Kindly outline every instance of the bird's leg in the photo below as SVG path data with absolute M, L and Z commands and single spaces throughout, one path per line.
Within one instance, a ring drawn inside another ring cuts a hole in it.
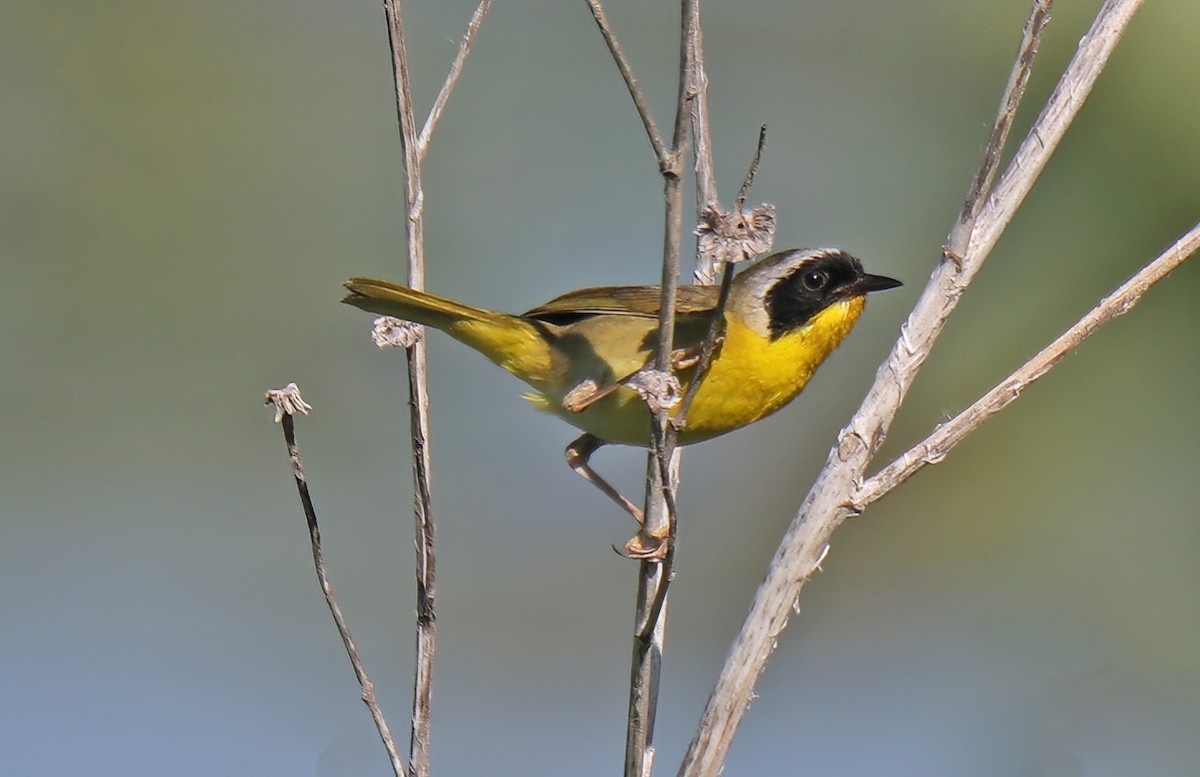
M 569 444 L 565 450 L 565 454 L 568 465 L 579 475 L 596 487 L 637 520 L 639 524 L 644 523 L 644 516 L 640 509 L 605 480 L 590 466 L 589 461 L 592 454 L 606 443 L 602 440 L 589 433 L 585 433 Z
M 589 465 L 591 454 L 607 443 L 589 433 L 585 433 L 568 445 L 565 454 L 569 466 L 578 474 L 596 487 L 627 512 L 640 524 L 644 526 L 644 514 L 640 509 L 605 480 Z M 660 559 L 665 555 L 667 547 L 666 536 L 659 537 L 640 529 L 618 552 L 626 557 L 643 560 Z

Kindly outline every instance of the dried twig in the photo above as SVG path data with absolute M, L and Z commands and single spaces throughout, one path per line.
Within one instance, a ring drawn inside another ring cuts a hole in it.
M 408 362 L 410 421 L 413 467 L 417 605 L 414 686 L 409 760 L 412 775 L 427 775 L 429 771 L 431 734 L 432 680 L 436 648 L 435 574 L 436 562 L 429 474 L 430 468 L 426 343 L 423 338 L 406 350 Z M 384 5 L 389 28 L 401 139 L 404 153 L 406 228 L 409 285 L 418 289 L 424 286 L 423 195 L 421 180 L 421 151 L 419 147 L 411 98 L 403 21 L 400 0 L 387 0 Z
M 374 688 L 349 631 L 347 623 L 333 592 L 324 562 L 318 521 L 295 437 L 294 416 L 297 412 L 308 414 L 311 407 L 304 402 L 295 383 L 291 383 L 283 389 L 270 390 L 266 394 L 265 404 L 274 405 L 276 422 L 281 424 L 287 449 L 309 532 L 315 571 L 324 596 L 361 688 L 362 698 L 368 708 L 387 753 L 396 777 L 402 777 L 406 771 L 375 694 Z
M 430 483 L 431 457 L 428 445 L 429 427 L 426 344 L 422 338 L 407 348 L 413 466 L 417 600 L 416 655 L 410 748 L 410 775 L 421 777 L 429 774 L 433 669 L 436 644 L 435 578 L 436 562 Z M 388 24 L 400 133 L 404 154 L 406 228 L 408 284 L 419 290 L 424 287 L 424 196 L 421 179 L 421 164 L 437 122 L 462 71 L 463 65 L 491 1 L 482 0 L 469 24 L 454 61 L 422 129 L 418 135 L 412 103 L 401 0 L 385 0 L 384 7 Z
M 416 143 L 419 158 L 423 160 L 433 132 L 442 114 L 452 92 L 457 83 L 476 36 L 490 7 L 491 0 L 481 0 L 469 23 L 462 39 L 455 59 L 428 115 Z
M 642 531 L 652 536 L 667 536 L 666 554 L 661 560 L 645 560 L 640 562 L 632 657 L 625 763 L 625 777 L 649 777 L 653 767 L 654 752 L 653 737 L 667 615 L 667 588 L 671 582 L 677 529 L 674 495 L 677 491 L 681 458 L 671 439 L 669 413 L 662 407 L 653 413 L 652 446 L 647 462 L 648 478 Z M 670 373 L 674 340 L 676 292 L 680 273 L 683 218 L 682 186 L 680 162 L 686 129 L 683 119 L 686 102 L 685 74 L 688 64 L 681 48 L 681 69 L 678 107 L 669 155 L 664 158 L 656 147 L 664 183 L 664 241 L 656 366 L 659 372 Z
M 741 633 L 737 636 L 679 771 L 682 776 L 719 774 L 737 728 L 753 696 L 753 688 L 787 622 L 794 601 L 825 550 L 830 534 L 853 510 L 853 498 L 873 453 L 877 450 L 901 402 L 958 299 L 1032 185 L 1091 88 L 1141 0 L 1107 0 L 1048 103 L 993 193 L 984 192 L 990 172 L 977 177 L 964 213 L 979 213 L 961 254 L 952 252 L 956 227 L 948 240 L 947 254 L 916 305 L 861 408 L 842 432 L 822 471 L 782 541 L 767 576 L 755 596 Z M 1002 104 L 1000 125 L 1014 105 L 1035 50 L 1047 2 L 1035 3 L 1016 65 Z M 1000 152 L 989 147 L 988 159 Z M 993 137 L 1006 131 L 998 126 Z
M 992 184 L 1019 105 L 1024 95 L 1044 26 L 1049 20 L 1052 0 L 1035 0 L 1023 31 L 1022 38 L 990 137 L 980 165 L 972 182 L 959 217 L 948 238 L 946 251 L 953 256 L 961 257 L 966 250 L 968 241 Z
M 724 314 L 733 280 L 735 263 L 752 259 L 770 250 L 774 235 L 774 207 L 764 204 L 749 214 L 744 211 L 745 200 L 758 168 L 765 143 L 766 128 L 762 125 L 755 153 L 736 200 L 735 209 L 732 213 L 722 211 L 718 202 L 702 214 L 704 221 L 696 231 L 700 238 L 700 256 L 713 259 L 712 266 L 723 268 L 718 298 L 692 379 L 679 407 L 676 418 L 685 419 L 711 363 L 717 344 L 723 333 Z M 769 225 L 762 223 L 769 215 Z
M 590 10 L 604 40 L 620 72 L 641 119 L 661 170 L 665 172 L 671 165 L 671 160 L 675 159 L 677 164 L 678 155 L 667 144 L 653 117 L 649 104 L 615 35 L 599 0 L 587 0 Z
M 666 555 L 659 561 L 643 561 L 639 563 L 630 681 L 624 773 L 625 777 L 648 777 L 652 771 L 655 751 L 653 740 L 662 660 L 665 644 L 667 593 L 672 577 L 675 548 L 674 521 L 669 518 L 674 512 L 674 493 L 678 485 L 680 456 L 678 448 L 666 455 L 664 426 L 655 418 L 654 445 L 647 460 L 647 493 L 645 517 L 647 526 L 653 520 L 658 526 L 668 525 Z
M 699 0 L 685 5 L 685 43 L 689 48 L 690 69 L 688 74 L 689 112 L 693 144 L 697 207 L 697 213 L 703 214 L 720 210 L 720 206 L 715 174 L 708 97 L 708 81 L 704 66 L 702 26 L 700 20 Z M 698 247 L 696 265 L 694 271 L 694 281 L 701 285 L 715 284 L 718 266 L 709 255 Z

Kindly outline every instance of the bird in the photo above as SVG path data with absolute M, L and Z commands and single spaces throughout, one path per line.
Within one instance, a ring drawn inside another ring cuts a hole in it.
M 642 511 L 597 473 L 588 463 L 595 450 L 609 444 L 648 446 L 653 415 L 638 388 L 638 378 L 653 370 L 657 353 L 661 288 L 653 285 L 585 288 L 569 292 L 518 315 L 487 310 L 383 280 L 353 277 L 344 284 L 349 293 L 341 301 L 363 310 L 433 327 L 468 345 L 533 388 L 524 396 L 535 408 L 555 415 L 584 432 L 565 448 L 569 466 L 642 523 Z M 897 279 L 866 273 L 859 259 L 838 248 L 791 249 L 763 258 L 733 276 L 710 361 L 684 417 L 677 417 L 681 403 L 668 409 L 681 446 L 717 437 L 773 414 L 799 395 L 820 365 L 850 332 L 862 313 L 867 294 L 903 285 Z M 672 368 L 684 393 L 694 376 L 721 292 L 718 286 L 680 285 L 677 290 Z M 666 537 L 642 530 L 625 545 L 624 555 L 641 559 L 661 559 L 665 553 Z

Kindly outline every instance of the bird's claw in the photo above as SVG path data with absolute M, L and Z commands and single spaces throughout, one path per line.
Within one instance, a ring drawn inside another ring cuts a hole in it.
M 648 532 L 640 531 L 627 541 L 623 547 L 613 546 L 615 551 L 622 556 L 633 560 L 659 562 L 665 558 L 670 548 L 670 540 L 666 536 L 658 537 Z

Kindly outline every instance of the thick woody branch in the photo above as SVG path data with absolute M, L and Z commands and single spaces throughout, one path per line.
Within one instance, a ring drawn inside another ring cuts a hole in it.
M 1106 323 L 1130 310 L 1150 288 L 1191 256 L 1200 246 L 1200 222 L 1165 252 L 1129 279 L 1062 335 L 979 399 L 952 419 L 938 426 L 936 431 L 863 483 L 854 496 L 852 509 L 859 513 L 928 465 L 940 462 L 955 446 L 992 416 L 1012 402 L 1031 385 Z
M 1080 41 L 1076 52 L 1034 125 L 1010 162 L 1005 174 L 980 211 L 977 227 L 972 234 L 968 251 L 973 255 L 986 258 L 1047 163 L 1086 99 L 1116 46 L 1144 0 L 1106 0 L 1090 30 Z

